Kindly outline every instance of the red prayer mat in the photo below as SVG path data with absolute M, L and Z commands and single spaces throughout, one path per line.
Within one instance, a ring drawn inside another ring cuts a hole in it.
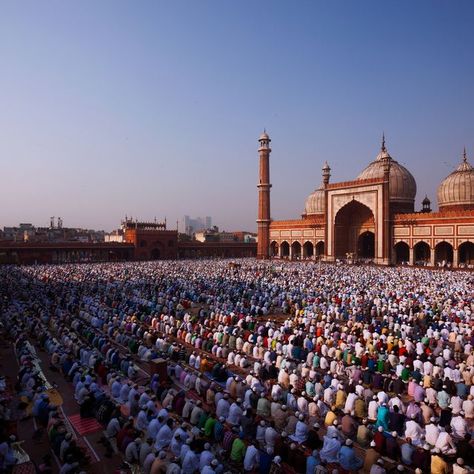
M 36 473 L 36 469 L 34 464 L 30 461 L 28 461 L 28 462 L 13 466 L 13 474 L 34 474 Z
M 84 435 L 96 432 L 103 429 L 102 425 L 94 418 L 81 418 L 79 413 L 76 415 L 72 415 L 68 417 L 70 422 L 76 431 L 80 436 L 84 436 Z

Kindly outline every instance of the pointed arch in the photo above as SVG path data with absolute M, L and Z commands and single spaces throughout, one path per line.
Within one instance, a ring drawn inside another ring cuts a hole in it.
M 302 255 L 302 247 L 300 242 L 298 241 L 294 241 L 291 246 L 292 254 L 292 258 L 295 259 L 300 259 Z
M 420 241 L 415 244 L 414 249 L 414 259 L 415 265 L 426 265 L 430 263 L 431 255 L 431 250 L 429 244 L 424 241 Z
M 435 264 L 443 266 L 448 264 L 452 264 L 453 260 L 454 253 L 453 248 L 451 244 L 445 241 L 438 243 L 435 247 Z
M 398 264 L 405 264 L 409 262 L 409 256 L 410 252 L 409 247 L 407 243 L 403 241 L 399 241 L 394 247 L 395 261 Z
M 340 208 L 335 217 L 334 226 L 334 246 L 335 256 L 339 258 L 344 258 L 347 253 L 358 254 L 359 239 L 360 235 L 370 231 L 373 235 L 373 253 L 375 253 L 375 242 L 376 238 L 375 229 L 375 218 L 373 212 L 369 207 L 354 199 Z
M 306 241 L 303 246 L 303 258 L 312 258 L 314 255 L 314 246 L 312 242 L 310 241 Z

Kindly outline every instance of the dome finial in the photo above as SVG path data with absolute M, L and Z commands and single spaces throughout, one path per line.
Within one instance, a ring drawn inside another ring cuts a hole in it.
M 463 156 L 463 162 L 466 163 L 467 163 L 467 155 L 466 148 L 464 145 Z
M 271 141 L 269 136 L 267 132 L 265 127 L 264 130 L 262 134 L 260 136 L 258 140 L 261 142 L 262 141 L 266 141 L 270 142 Z
M 384 152 L 386 151 L 385 139 L 385 135 L 383 131 L 382 140 L 381 151 Z

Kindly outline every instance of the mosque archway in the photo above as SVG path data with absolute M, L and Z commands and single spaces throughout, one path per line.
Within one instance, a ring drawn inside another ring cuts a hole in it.
M 429 246 L 426 242 L 422 241 L 419 241 L 414 247 L 414 258 L 415 264 L 419 265 L 428 264 L 430 261 L 431 254 L 431 250 Z
M 373 259 L 375 256 L 375 236 L 374 232 L 369 231 L 365 231 L 359 236 L 358 241 L 357 252 L 357 256 L 364 259 Z
M 305 258 L 309 258 L 313 257 L 314 253 L 314 247 L 312 242 L 308 241 L 306 241 L 303 246 L 303 257 Z
M 375 258 L 375 219 L 372 210 L 368 207 L 356 200 L 352 200 L 340 209 L 336 215 L 335 219 L 334 230 L 335 234 L 334 241 L 335 256 L 338 258 L 345 258 L 348 253 L 356 255 L 360 250 L 370 256 L 365 258 Z M 358 246 L 362 243 L 362 247 Z M 359 239 L 363 236 L 362 240 Z
M 395 256 L 395 261 L 397 264 L 408 263 L 409 261 L 409 253 L 410 253 L 408 244 L 405 242 L 401 241 L 396 244 L 394 248 Z
M 325 251 L 325 245 L 323 241 L 319 241 L 316 245 L 316 256 L 323 256 Z
M 291 248 L 292 250 L 292 258 L 297 259 L 301 258 L 302 248 L 302 247 L 300 243 L 301 242 L 295 241 L 292 244 Z
M 270 246 L 271 256 L 273 256 L 274 257 L 279 255 L 279 247 L 277 242 L 273 240 Z
M 444 264 L 451 263 L 452 265 L 453 259 L 453 254 L 454 254 L 452 245 L 447 242 L 441 242 L 436 245 L 435 250 L 435 264 Z
M 474 265 L 474 243 L 472 242 L 464 242 L 459 246 L 458 251 L 459 263 L 461 263 L 465 265 Z
M 283 257 L 289 257 L 290 253 L 290 247 L 288 242 L 285 241 L 281 243 L 280 248 L 280 252 L 281 252 L 280 256 Z
M 151 258 L 152 260 L 156 260 L 160 259 L 161 253 L 159 248 L 153 248 L 151 252 Z

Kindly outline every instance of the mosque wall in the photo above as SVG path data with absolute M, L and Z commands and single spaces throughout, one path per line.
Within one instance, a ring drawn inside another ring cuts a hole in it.
M 393 236 L 392 243 L 394 250 L 394 256 L 393 263 L 397 263 L 397 249 L 401 248 L 399 244 L 403 243 L 407 245 L 409 253 L 408 263 L 414 264 L 418 261 L 416 251 L 426 244 L 429 248 L 429 252 L 425 249 L 422 259 L 418 260 L 421 264 L 424 260 L 428 266 L 436 266 L 444 262 L 454 267 L 465 264 L 470 264 L 471 259 L 470 254 L 474 248 L 474 211 L 465 211 L 462 215 L 444 212 L 430 213 L 402 214 L 394 216 Z

